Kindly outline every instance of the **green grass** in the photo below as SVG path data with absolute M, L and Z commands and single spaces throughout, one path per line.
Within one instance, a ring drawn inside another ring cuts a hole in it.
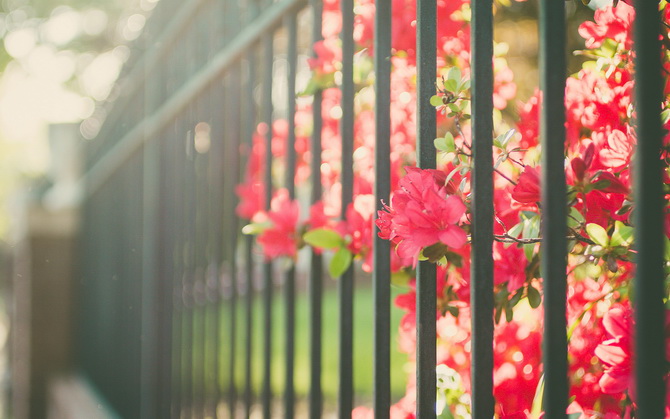
M 273 303 L 272 348 L 264 348 L 262 319 L 263 311 L 261 296 L 257 295 L 254 300 L 253 344 L 252 353 L 252 383 L 255 394 L 259 394 L 262 380 L 263 352 L 270 349 L 272 356 L 272 386 L 274 395 L 282 393 L 285 376 L 285 313 L 284 296 L 281 288 L 276 288 Z M 354 389 L 358 403 L 364 403 L 372 399 L 373 381 L 373 315 L 372 292 L 369 287 L 357 287 L 354 301 Z M 323 330 L 322 385 L 325 401 L 328 403 L 337 400 L 338 372 L 338 296 L 335 288 L 328 288 L 323 295 Z M 308 299 L 306 293 L 301 293 L 296 296 L 296 331 L 295 388 L 297 397 L 304 397 L 308 394 L 309 384 L 309 314 Z M 392 307 L 391 339 L 392 353 L 391 368 L 392 392 L 394 399 L 400 398 L 405 392 L 406 374 L 404 370 L 407 355 L 397 352 L 397 331 L 402 311 Z M 235 375 L 238 393 L 244 388 L 244 363 L 246 358 L 245 337 L 245 306 L 238 299 L 237 314 L 236 362 Z M 231 345 L 226 344 L 225 337 L 230 335 L 230 306 L 221 306 L 221 325 L 222 349 L 219 355 L 221 370 L 222 382 L 227 383 Z M 198 313 L 194 313 L 196 325 L 202 319 L 203 313 L 201 308 Z M 215 354 L 205 352 L 205 365 Z M 211 321 L 212 311 L 206 317 L 207 322 Z M 194 359 L 195 366 L 204 361 Z

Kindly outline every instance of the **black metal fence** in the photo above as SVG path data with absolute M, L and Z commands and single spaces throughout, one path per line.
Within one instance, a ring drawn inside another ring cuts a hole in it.
M 321 38 L 321 5 L 319 0 L 236 1 L 226 0 L 160 0 L 136 49 L 143 49 L 120 84 L 120 96 L 87 153 L 81 266 L 80 349 L 81 369 L 123 418 L 214 417 L 224 414 L 218 407 L 224 401 L 230 417 L 249 416 L 255 402 L 262 404 L 263 417 L 280 416 L 276 401 L 283 397 L 281 416 L 294 417 L 295 300 L 297 271 L 254 259 L 251 238 L 238 235 L 242 223 L 236 218 L 234 190 L 252 146 L 251 139 L 257 123 L 273 124 L 274 62 L 279 55 L 289 65 L 281 109 L 289 123 L 289 143 L 293 141 L 297 59 L 310 54 L 310 45 Z M 639 418 L 660 418 L 664 407 L 663 377 L 662 302 L 662 200 L 658 152 L 661 134 L 659 115 L 660 87 L 657 27 L 657 3 L 638 0 L 636 82 L 639 135 L 636 191 L 638 256 L 637 313 Z M 543 169 L 544 195 L 543 271 L 545 284 L 545 417 L 564 417 L 568 400 L 565 304 L 566 278 L 564 139 L 565 34 L 563 1 L 542 0 L 540 22 L 542 45 L 541 73 L 544 106 L 542 115 Z M 492 0 L 472 0 L 473 177 L 472 304 L 473 310 L 472 415 L 480 419 L 494 415 L 493 382 L 493 278 L 492 88 Z M 434 0 L 417 0 L 418 166 L 435 167 L 435 110 L 428 99 L 435 94 L 436 6 Z M 377 202 L 389 199 L 391 1 L 378 1 L 375 19 L 376 126 L 375 191 Z M 388 417 L 391 402 L 389 365 L 391 340 L 389 243 L 376 237 L 374 260 L 374 416 Z M 435 417 L 435 265 L 420 261 L 417 272 L 417 418 Z M 342 0 L 342 208 L 352 200 L 353 104 L 353 1 Z M 309 418 L 322 416 L 322 258 L 312 252 L 308 270 L 310 371 Z M 354 272 L 351 267 L 339 280 L 339 417 L 349 417 L 353 406 L 352 348 Z M 273 293 L 279 289 L 285 296 L 286 351 L 284 395 L 272 395 Z M 321 198 L 321 92 L 313 94 L 311 201 Z M 252 360 L 254 316 L 262 316 L 264 357 L 261 364 Z M 254 310 L 254 277 L 262 276 L 263 313 Z M 295 156 L 289 147 L 285 186 L 294 197 L 293 171 Z M 262 370 L 261 393 L 254 395 L 251 376 Z M 266 185 L 274 184 L 270 158 L 265 160 Z M 273 132 L 269 128 L 265 144 L 269 151 Z M 280 289 L 273 286 L 277 272 L 282 276 Z M 269 205 L 273 188 L 267 187 L 265 202 Z

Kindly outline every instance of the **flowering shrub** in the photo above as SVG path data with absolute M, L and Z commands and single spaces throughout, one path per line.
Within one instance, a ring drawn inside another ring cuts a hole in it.
M 633 383 L 631 295 L 633 228 L 630 166 L 636 142 L 631 28 L 636 13 L 626 2 L 596 10 L 594 20 L 582 23 L 578 31 L 585 41 L 583 69 L 566 79 L 566 130 L 565 153 L 568 188 L 568 318 L 570 397 L 569 412 L 588 417 L 631 417 L 637 405 Z M 438 356 L 438 409 L 443 418 L 469 415 L 470 265 L 470 224 L 469 5 L 467 0 L 438 0 L 438 74 L 436 94 L 431 100 L 439 115 L 438 170 L 415 169 L 415 0 L 393 0 L 391 131 L 392 198 L 377 213 L 378 234 L 392 243 L 392 270 L 412 277 L 418 259 L 438 263 L 438 311 L 437 316 Z M 495 295 L 494 391 L 499 417 L 538 417 L 537 391 L 541 380 L 542 279 L 539 270 L 540 196 L 538 112 L 542 99 L 538 91 L 517 108 L 518 121 L 508 120 L 516 92 L 513 75 L 502 53 L 494 58 L 495 78 L 496 137 L 494 141 L 495 189 L 494 291 Z M 245 231 L 260 234 L 258 240 L 266 257 L 295 257 L 297 247 L 307 245 L 333 252 L 329 273 L 338 277 L 355 259 L 363 260 L 363 270 L 371 271 L 372 221 L 378 203 L 372 201 L 374 142 L 372 48 L 374 5 L 371 0 L 357 1 L 354 36 L 357 43 L 354 151 L 354 198 L 343 221 L 334 221 L 340 210 L 340 142 L 338 122 L 341 114 L 336 74 L 342 66 L 338 35 L 341 24 L 338 0 L 327 0 L 324 5 L 324 40 L 315 46 L 317 56 L 309 62 L 314 74 L 306 92 L 323 89 L 323 145 L 321 173 L 325 191 L 322 202 L 312 208 L 309 219 L 301 225 L 298 204 L 279 191 L 267 215 L 262 210 L 261 159 L 266 155 L 257 136 L 246 182 L 238 187 L 240 215 L 253 221 Z M 412 279 L 407 292 L 397 298 L 396 305 L 406 312 L 400 326 L 400 347 L 413 363 L 415 355 L 415 287 Z M 309 177 L 309 104 L 301 102 L 297 117 L 297 185 Z M 414 377 L 408 376 L 407 395 L 392 407 L 393 418 L 414 417 Z M 274 121 L 272 154 L 279 158 L 285 151 L 285 121 Z M 670 87 L 666 87 L 663 124 L 670 129 Z M 665 22 L 670 23 L 670 8 L 665 0 L 660 2 Z M 665 236 L 670 237 L 670 211 L 666 208 Z M 664 68 L 670 68 L 670 51 L 663 51 Z M 668 138 L 661 156 L 667 167 Z M 354 411 L 361 417 L 370 413 L 363 407 Z M 282 159 L 275 159 L 275 170 L 281 170 Z

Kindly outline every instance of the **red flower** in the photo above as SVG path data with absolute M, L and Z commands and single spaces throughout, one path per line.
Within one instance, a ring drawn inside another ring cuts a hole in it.
M 519 121 L 517 124 L 517 130 L 521 135 L 519 146 L 523 149 L 528 149 L 537 146 L 539 137 L 539 110 L 541 99 L 541 92 L 537 89 L 526 103 L 520 105 L 519 114 Z
M 518 288 L 522 287 L 526 280 L 526 268 L 528 263 L 522 248 L 515 246 L 504 247 L 503 243 L 494 242 L 493 257 L 495 262 L 494 267 L 494 279 L 496 284 L 507 282 L 507 288 L 510 293 L 515 292 Z
M 328 38 L 324 40 L 316 42 L 313 47 L 316 54 L 316 58 L 309 58 L 308 61 L 310 68 L 320 74 L 329 74 L 334 73 L 337 69 L 337 63 L 341 62 L 342 59 L 340 43 L 337 38 Z
M 381 231 L 379 236 L 390 240 L 397 244 L 396 251 L 401 258 L 413 258 L 415 264 L 421 249 L 437 243 L 442 243 L 452 248 L 459 248 L 465 244 L 467 240 L 466 233 L 457 225 L 467 209 L 461 199 L 454 195 L 449 195 L 444 185 L 446 177 L 443 173 L 436 170 L 425 170 L 408 167 L 407 174 L 399 183 L 400 189 L 395 191 L 391 201 L 391 206 L 384 211 L 379 211 L 379 219 L 377 224 Z
M 601 164 L 605 167 L 615 169 L 621 169 L 628 166 L 633 153 L 633 147 L 636 142 L 634 137 L 626 134 L 620 130 L 616 129 L 609 133 L 603 133 L 593 132 L 594 141 L 603 144 L 599 154 Z M 606 138 L 606 140 L 598 139 L 598 135 Z
M 632 310 L 628 307 L 615 304 L 603 318 L 603 325 L 607 333 L 611 338 L 601 343 L 595 350 L 595 354 L 605 366 L 605 372 L 598 383 L 604 393 L 614 394 L 621 393 L 627 390 L 634 391 L 634 380 L 632 364 L 633 359 L 632 350 L 632 336 L 634 327 Z
M 521 203 L 537 203 L 540 199 L 540 179 L 539 168 L 526 167 L 524 171 L 520 176 L 517 183 L 512 192 L 512 198 Z
M 272 226 L 259 235 L 258 240 L 262 247 L 264 253 L 267 258 L 275 258 L 281 256 L 286 256 L 293 257 L 296 253 L 296 227 L 299 216 L 299 202 L 288 199 L 288 193 L 286 189 L 280 189 L 276 194 L 271 203 L 271 209 L 268 213 L 268 217 L 273 224 Z
M 240 199 L 236 209 L 237 216 L 251 221 L 258 212 L 262 210 L 264 203 L 264 187 L 261 182 L 248 181 L 247 182 L 236 186 L 236 193 Z
M 348 248 L 352 254 L 357 255 L 363 258 L 363 270 L 366 272 L 372 272 L 372 224 L 371 220 L 375 210 L 374 201 L 374 195 L 357 195 L 352 203 L 347 207 L 346 220 L 339 223 L 336 230 L 344 237 L 348 237 Z
M 632 46 L 632 39 L 631 34 L 635 11 L 633 7 L 620 2 L 617 7 L 613 7 L 609 6 L 596 11 L 594 17 L 595 22 L 584 22 L 579 28 L 579 34 L 586 39 L 586 48 L 598 48 L 608 38 L 624 45 L 625 50 L 630 50 Z

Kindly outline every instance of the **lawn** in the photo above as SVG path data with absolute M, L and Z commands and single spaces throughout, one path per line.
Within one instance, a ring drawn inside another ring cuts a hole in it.
M 357 404 L 368 404 L 372 398 L 373 384 L 373 316 L 372 291 L 369 285 L 357 287 L 354 302 L 354 387 Z M 265 348 L 262 339 L 263 324 L 261 318 L 263 311 L 261 296 L 257 295 L 254 300 L 253 345 L 252 352 L 253 362 L 252 366 L 253 386 L 257 396 L 261 387 L 263 362 L 263 351 L 272 350 L 272 388 L 275 395 L 282 394 L 285 374 L 285 306 L 281 288 L 277 288 L 273 304 L 273 341 L 272 348 Z M 323 357 L 322 386 L 326 403 L 333 403 L 337 398 L 338 375 L 338 299 L 336 287 L 327 286 L 323 296 Z M 306 397 L 309 387 L 309 311 L 307 294 L 303 292 L 296 295 L 296 337 L 295 386 L 297 397 Z M 392 348 L 391 373 L 393 399 L 398 399 L 404 394 L 406 375 L 405 368 L 406 356 L 397 351 L 397 329 L 403 311 L 393 307 L 391 344 Z M 244 388 L 244 362 L 246 355 L 244 329 L 245 331 L 244 305 L 238 304 L 237 310 L 236 369 L 236 378 L 238 393 Z M 230 336 L 230 307 L 222 306 L 221 323 L 222 336 Z M 223 343 L 220 355 L 222 375 L 227 377 L 229 365 L 228 359 L 231 346 Z M 393 290 L 394 297 L 399 290 Z M 197 320 L 202 314 L 195 314 Z

